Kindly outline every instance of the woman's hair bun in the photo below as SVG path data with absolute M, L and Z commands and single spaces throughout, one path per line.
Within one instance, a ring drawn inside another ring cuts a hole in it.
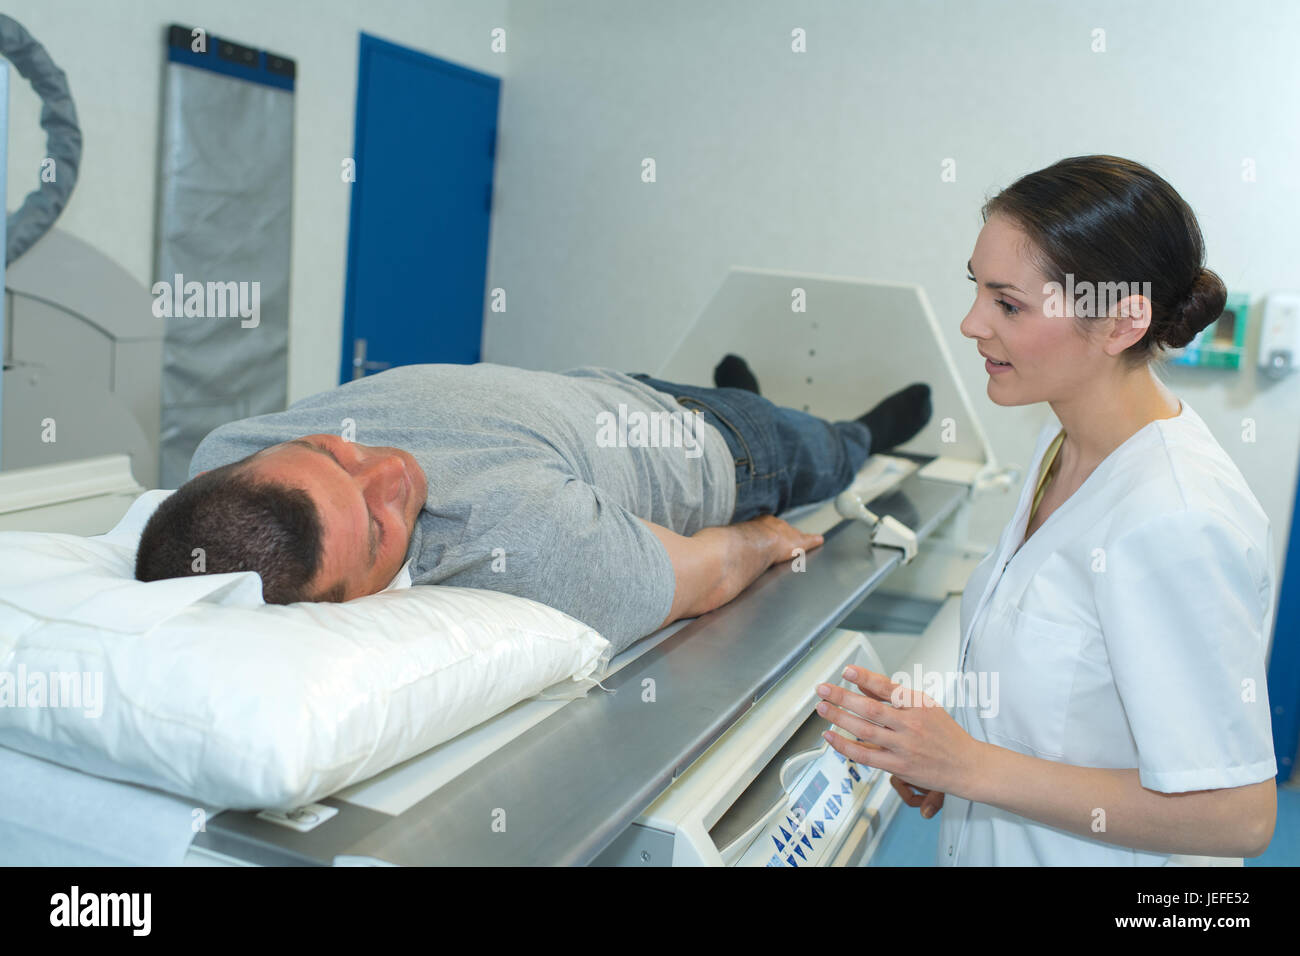
M 1202 268 L 1181 303 L 1176 306 L 1159 332 L 1160 343 L 1170 348 L 1181 348 L 1186 346 L 1202 331 L 1222 314 L 1226 301 L 1227 293 L 1225 285 L 1217 274 L 1211 270 Z

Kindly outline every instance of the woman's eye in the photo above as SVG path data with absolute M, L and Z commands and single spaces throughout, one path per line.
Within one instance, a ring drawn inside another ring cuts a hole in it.
M 976 278 L 972 275 L 968 273 L 966 277 L 967 277 L 968 280 L 972 282 L 977 282 Z
M 995 303 L 1003 310 L 1005 315 L 1014 315 L 1019 313 L 1020 309 L 1007 303 L 1005 300 L 999 299 L 995 300 Z

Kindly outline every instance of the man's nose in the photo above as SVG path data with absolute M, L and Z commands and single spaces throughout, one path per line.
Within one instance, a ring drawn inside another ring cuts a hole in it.
M 397 496 L 401 489 L 404 473 L 404 463 L 398 455 L 391 453 L 376 453 L 369 456 L 362 462 L 361 473 L 368 487 L 376 489 L 387 500 Z

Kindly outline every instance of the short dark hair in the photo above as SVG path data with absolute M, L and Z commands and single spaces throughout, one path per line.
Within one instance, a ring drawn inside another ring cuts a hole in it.
M 1125 360 L 1136 366 L 1153 359 L 1157 347 L 1182 348 L 1223 313 L 1227 290 L 1218 275 L 1205 267 L 1204 239 L 1193 211 L 1169 183 L 1147 167 L 1133 161 L 1108 155 L 1070 157 L 1023 177 L 987 201 L 982 210 L 984 220 L 997 213 L 1014 221 L 1033 243 L 1036 265 L 1049 280 L 1065 286 L 1067 273 L 1091 283 L 1150 281 L 1152 314 L 1147 333 L 1125 350 Z
M 271 604 L 287 604 L 302 601 L 343 601 L 345 590 L 341 582 L 318 596 L 307 589 L 323 564 L 324 527 L 315 503 L 305 491 L 257 478 L 248 472 L 248 458 L 201 474 L 165 498 L 147 522 L 136 555 L 135 577 L 145 582 L 191 575 L 253 570 L 261 576 L 264 601 Z

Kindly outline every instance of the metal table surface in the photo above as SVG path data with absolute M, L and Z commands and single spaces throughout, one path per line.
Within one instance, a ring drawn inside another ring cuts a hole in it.
M 195 843 L 254 863 L 331 863 L 341 855 L 403 865 L 582 865 L 590 862 L 697 758 L 902 562 L 899 550 L 873 547 L 865 524 L 842 521 L 826 533 L 823 546 L 807 554 L 805 571 L 794 571 L 789 562 L 771 568 L 734 601 L 694 620 L 602 682 L 613 694 L 594 689 L 583 699 L 574 700 L 396 817 L 330 798 L 319 802 L 339 808 L 339 815 L 312 832 L 299 833 L 257 819 L 255 813 L 223 813 L 213 818 Z M 880 515 L 890 514 L 925 538 L 954 512 L 968 492 L 964 486 L 912 476 L 870 505 Z

